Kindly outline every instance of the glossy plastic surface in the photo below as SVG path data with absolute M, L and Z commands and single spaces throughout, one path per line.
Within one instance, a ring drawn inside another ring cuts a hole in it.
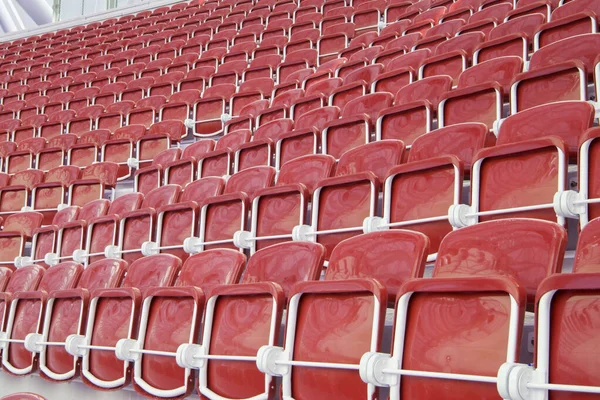
M 278 283 L 283 289 L 286 296 L 288 295 L 293 285 L 298 282 L 319 279 L 323 266 L 325 254 L 325 249 L 321 244 L 306 242 L 288 242 L 273 245 L 262 249 L 251 256 L 246 267 L 241 283 L 272 282 Z
M 487 276 L 494 275 L 512 276 L 526 288 L 529 302 L 533 303 L 536 291 L 542 280 L 552 274 L 560 272 L 567 240 L 566 230 L 555 223 L 529 219 L 503 219 L 479 224 L 451 232 L 441 243 L 433 274 L 434 277 L 466 276 L 479 275 Z
M 402 284 L 409 279 L 423 277 L 426 259 L 429 252 L 429 239 L 421 233 L 401 230 L 383 232 L 376 232 L 357 236 L 340 242 L 334 249 L 331 255 L 325 276 L 325 280 L 341 280 L 359 278 L 367 278 L 376 279 L 386 287 L 388 295 L 388 304 L 393 304 Z

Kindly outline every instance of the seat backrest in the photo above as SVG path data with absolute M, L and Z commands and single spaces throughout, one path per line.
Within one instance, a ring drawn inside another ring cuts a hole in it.
M 146 134 L 146 127 L 143 125 L 128 125 L 117 129 L 112 136 L 111 139 L 127 139 L 136 142 L 143 136 Z
M 249 142 L 252 135 L 251 131 L 246 129 L 241 129 L 243 130 L 238 130 L 228 133 L 218 140 L 215 146 L 215 150 L 220 150 L 228 148 L 234 151 L 238 149 L 242 144 Z
M 79 168 L 74 166 L 60 166 L 50 170 L 45 174 L 44 178 L 44 182 L 49 183 L 53 182 L 59 183 L 67 187 L 70 183 L 79 178 L 80 172 L 81 172 Z
M 554 10 L 551 17 L 553 21 L 561 19 L 572 15 L 578 13 L 586 11 L 593 11 L 596 15 L 600 15 L 600 3 L 594 0 L 577 0 L 575 1 L 571 1 L 562 5 Z
M 146 195 L 142 204 L 142 208 L 154 208 L 155 210 L 162 206 L 176 203 L 178 199 L 181 192 L 181 186 L 172 184 L 159 187 L 152 190 Z
M 383 140 L 362 145 L 353 149 L 346 151 L 340 158 L 336 170 L 336 176 L 350 175 L 362 172 L 371 171 L 383 182 L 390 168 L 401 163 L 404 150 L 404 146 L 402 142 L 398 140 Z
M 323 129 L 325 124 L 331 121 L 338 119 L 340 113 L 340 109 L 335 106 L 326 106 L 307 112 L 294 120 L 296 123 L 295 126 L 296 129 L 311 129 L 313 128 L 319 131 Z
M 238 251 L 227 249 L 212 249 L 191 256 L 185 261 L 175 285 L 179 287 L 192 286 L 200 287 L 207 293 L 210 288 L 217 285 L 229 285 L 238 283 L 246 263 L 246 256 Z
M 325 280 L 341 280 L 359 278 L 367 278 L 376 279 L 386 287 L 388 294 L 388 303 L 393 303 L 404 281 L 414 278 L 422 278 L 429 249 L 429 239 L 423 234 L 418 232 L 401 230 L 388 230 L 390 231 L 368 233 L 344 240 L 335 247 L 331 255 L 325 276 Z
M 223 193 L 228 194 L 238 192 L 243 192 L 247 194 L 250 199 L 252 199 L 256 191 L 263 188 L 268 187 L 273 185 L 275 176 L 275 170 L 273 167 L 263 166 L 257 166 L 246 169 L 235 174 L 230 177 L 225 186 Z
M 183 152 L 182 158 L 191 157 L 201 158 L 204 154 L 214 150 L 215 144 L 214 140 L 200 140 L 186 147 Z
M 547 104 L 524 110 L 507 118 L 501 125 L 498 134 L 498 145 L 525 141 L 547 136 L 558 136 L 565 140 L 571 154 L 576 154 L 579 146 L 580 139 L 585 131 L 592 126 L 595 114 L 593 105 L 583 101 L 567 101 Z
M 534 14 L 524 15 L 505 22 L 492 29 L 489 34 L 489 40 L 493 40 L 510 34 L 517 33 L 525 34 L 531 42 L 540 25 L 546 22 L 546 16 L 540 13 L 536 13 Z
M 55 290 L 62 290 L 71 289 L 76 286 L 81 274 L 83 271 L 83 266 L 78 263 L 70 261 L 63 262 L 47 269 L 42 278 L 37 289 L 39 291 L 44 291 L 48 293 Z
M 44 171 L 30 169 L 22 171 L 16 173 L 10 178 L 9 183 L 10 186 L 24 186 L 29 189 L 31 189 L 36 185 L 42 182 L 44 177 Z
M 194 181 L 188 184 L 181 193 L 180 198 L 180 202 L 193 201 L 197 202 L 199 204 L 212 197 L 220 195 L 225 187 L 225 183 L 223 179 L 219 177 L 206 177 Z
M 429 101 L 434 108 L 436 108 L 439 102 L 441 95 L 450 90 L 452 86 L 453 78 L 447 75 L 438 75 L 419 80 L 400 89 L 395 96 L 395 103 L 398 105 L 411 103 L 417 101 Z
M 526 288 L 529 301 L 533 305 L 536 290 L 543 279 L 550 275 L 561 271 L 567 237 L 565 229 L 556 223 L 546 221 L 529 219 L 507 219 L 481 223 L 451 232 L 442 240 L 433 273 L 433 277 L 487 276 L 494 275 L 512 276 Z
M 182 121 L 169 120 L 157 122 L 151 125 L 148 131 L 148 134 L 165 134 L 169 136 L 172 140 L 178 141 L 187 134 L 187 129 Z
M 106 199 L 99 199 L 90 202 L 84 205 L 79 212 L 78 219 L 85 221 L 89 221 L 95 218 L 106 215 L 110 205 L 110 201 Z
M 102 162 L 98 163 L 95 163 L 83 169 L 81 179 L 97 179 L 101 182 L 108 186 L 113 186 L 116 184 L 119 165 L 115 163 L 111 162 Z
M 286 118 L 282 118 L 267 123 L 263 125 L 256 129 L 253 136 L 255 140 L 270 138 L 276 141 L 284 134 L 291 131 L 294 125 L 294 121 Z
M 181 266 L 181 261 L 178 257 L 168 254 L 159 254 L 136 259 L 128 268 L 126 276 L 121 287 L 135 287 L 142 290 L 149 287 L 171 286 L 173 283 Z
M 33 231 L 41 226 L 43 219 L 43 214 L 36 212 L 20 212 L 18 213 L 9 215 L 4 221 L 3 228 L 3 232 L 15 232 L 27 237 L 32 237 Z
M 286 242 L 273 245 L 260 250 L 253 254 L 250 258 L 247 265 L 242 279 L 242 283 L 250 283 L 266 281 L 271 281 L 280 284 L 287 296 L 292 286 L 297 282 L 311 280 L 318 280 L 322 270 L 325 258 L 325 249 L 321 244 L 306 242 Z
M 463 123 L 440 128 L 425 135 L 418 137 L 413 143 L 409 153 L 408 162 L 419 161 L 445 155 L 454 155 L 463 161 L 466 169 L 470 169 L 473 159 L 478 150 L 489 145 L 493 145 L 494 139 L 490 134 L 486 125 L 481 123 Z
M 592 34 L 584 34 L 560 40 L 541 48 L 532 55 L 529 66 L 530 71 L 549 66 L 552 66 L 564 62 L 578 60 L 584 64 L 590 77 L 593 76 L 594 66 L 596 57 L 600 52 L 600 35 Z
M 120 284 L 127 270 L 127 264 L 124 260 L 104 259 L 92 263 L 85 268 L 81 276 L 77 285 L 78 288 L 85 288 L 89 290 L 118 287 Z
M 488 82 L 498 82 L 507 91 L 515 76 L 523 70 L 523 61 L 521 57 L 513 56 L 501 57 L 480 63 L 469 68 L 463 71 L 459 77 L 458 84 L 458 88 L 465 88 Z
M 311 195 L 319 181 L 332 175 L 335 165 L 335 159 L 332 155 L 318 154 L 316 155 L 308 155 L 296 158 L 283 164 L 277 177 L 277 186 L 301 183 L 306 187 Z
M 31 291 L 36 290 L 45 272 L 44 268 L 38 265 L 30 265 L 19 268 L 13 272 L 10 280 L 6 286 L 5 292 L 12 293 L 23 291 Z
M 600 218 L 596 218 L 589 222 L 580 233 L 579 235 L 573 267 L 573 273 L 595 273 L 600 272 Z
M 139 209 L 143 201 L 144 197 L 141 193 L 130 193 L 118 197 L 112 201 L 106 215 L 118 215 Z

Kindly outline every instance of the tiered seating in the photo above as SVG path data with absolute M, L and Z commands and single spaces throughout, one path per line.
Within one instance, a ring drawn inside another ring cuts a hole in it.
M 36 373 L 54 382 L 80 377 L 92 389 L 118 389 L 130 384 L 139 393 L 150 398 L 183 398 L 195 390 L 205 399 L 273 398 L 277 387 L 289 399 L 376 399 L 384 386 L 392 399 L 495 399 L 578 398 L 600 394 L 597 363 L 598 321 L 598 181 L 596 177 L 600 76 L 598 2 L 587 0 L 558 1 L 432 0 L 303 0 L 193 1 L 0 44 L 0 348 L 4 372 L 16 375 Z M 535 312 L 535 363 L 520 356 L 525 312 Z M 391 350 L 383 341 L 387 309 L 394 312 Z M 562 268 L 568 241 L 575 252 L 571 275 Z M 567 229 L 567 219 L 576 219 L 580 229 Z M 429 261 L 432 278 L 423 278 Z

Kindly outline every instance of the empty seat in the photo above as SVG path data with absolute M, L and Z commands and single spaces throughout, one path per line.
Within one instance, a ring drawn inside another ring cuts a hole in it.
M 101 260 L 87 266 L 82 273 L 75 289 L 56 291 L 50 294 L 46 304 L 46 315 L 40 333 L 28 338 L 29 342 L 26 348 L 33 353 L 38 353 L 40 374 L 52 380 L 63 381 L 71 379 L 79 372 L 76 358 L 65 351 L 64 344 L 67 337 L 72 334 L 82 334 L 87 320 L 87 311 L 81 313 L 80 308 L 86 310 L 89 305 L 88 301 L 90 292 L 98 289 L 113 288 L 118 287 L 125 274 L 127 265 L 123 260 Z M 56 344 L 49 346 L 38 342 L 51 342 Z
M 241 249 L 249 248 L 252 255 L 258 250 L 277 243 L 291 240 L 294 226 L 304 223 L 308 212 L 308 203 L 316 185 L 320 181 L 331 176 L 336 160 L 330 155 L 308 155 L 289 161 L 282 166 L 278 176 L 277 183 L 274 187 L 258 190 L 252 202 L 252 210 L 250 227 L 249 231 L 240 231 L 234 234 L 234 244 Z M 281 215 L 287 216 L 282 220 Z
M 35 212 L 20 212 L 6 217 L 3 223 L 3 228 L 0 232 L 0 265 L 8 268 L 14 270 L 14 261 L 17 257 L 24 256 L 25 246 L 31 239 L 35 230 L 41 226 L 43 218 L 42 214 Z
M 498 370 L 507 361 L 513 363 L 519 360 L 522 327 L 526 302 L 524 288 L 516 281 L 508 277 L 474 277 L 412 280 L 402 286 L 396 304 L 392 355 L 370 352 L 365 354 L 361 361 L 361 374 L 369 384 L 381 386 L 388 378 L 395 377 L 389 384 L 391 398 L 426 398 L 430 396 L 458 399 L 467 392 L 480 399 L 493 399 L 499 397 L 496 385 Z M 442 313 L 448 318 L 427 318 L 426 316 Z M 443 374 L 443 380 L 432 374 Z M 483 351 L 486 355 L 485 359 L 479 358 Z M 476 357 L 479 361 L 473 364 L 472 357 Z M 392 366 L 381 368 L 383 364 Z
M 129 265 L 127 274 L 120 287 L 115 289 L 103 289 L 95 291 L 90 299 L 87 324 L 83 335 L 69 335 L 66 340 L 66 348 L 69 354 L 81 358 L 81 376 L 83 381 L 92 387 L 116 389 L 125 385 L 130 376 L 129 362 L 120 361 L 115 355 L 115 346 L 120 339 L 127 339 L 135 335 L 134 328 L 138 322 L 141 302 L 148 292 L 150 287 L 172 286 L 181 266 L 181 262 L 177 257 L 166 254 L 161 254 L 140 259 Z M 85 344 L 100 347 L 92 349 L 82 348 Z
M 6 320 L 4 340 L 24 340 L 29 333 L 38 333 L 42 324 L 42 318 L 44 314 L 47 294 L 56 290 L 71 289 L 75 287 L 83 270 L 82 265 L 74 262 L 64 262 L 48 269 L 44 274 L 37 288 L 33 291 L 15 293 L 12 299 L 10 311 Z M 2 362 L 3 368 L 13 374 L 20 375 L 28 374 L 33 372 L 35 356 L 28 351 L 21 342 L 3 342 Z
M 376 232 L 360 235 L 340 242 L 334 249 L 331 255 L 324 280 L 333 280 L 364 279 L 366 278 L 376 279 L 385 286 L 388 294 L 388 305 L 393 305 L 403 283 L 414 278 L 422 278 L 429 249 L 429 241 L 426 236 L 420 233 L 401 230 L 384 232 Z

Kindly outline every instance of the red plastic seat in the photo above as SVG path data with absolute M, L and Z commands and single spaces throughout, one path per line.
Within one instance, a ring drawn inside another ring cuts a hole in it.
M 24 340 L 29 333 L 38 333 L 43 322 L 42 318 L 44 314 L 47 293 L 57 290 L 71 289 L 75 287 L 83 271 L 82 265 L 72 262 L 64 262 L 46 270 L 35 291 L 16 292 L 11 301 L 11 308 L 7 318 L 5 327 L 6 339 L 19 340 Z M 36 357 L 27 350 L 22 343 L 9 343 L 5 342 L 2 354 L 2 364 L 4 369 L 15 375 L 25 375 L 33 372 Z
M 401 139 L 406 146 L 410 146 L 417 137 L 430 131 L 432 124 L 432 115 L 434 115 L 441 97 L 445 93 L 449 91 L 452 85 L 452 80 L 450 76 L 440 75 L 423 79 L 403 87 L 395 95 L 395 106 L 380 112 L 376 126 L 376 139 Z
M 229 112 L 231 116 L 239 116 L 243 107 L 255 101 L 271 97 L 271 92 L 273 91 L 274 83 L 272 79 L 270 77 L 266 78 L 257 78 L 244 81 L 239 87 L 239 91 L 231 96 L 229 106 Z
M 6 186 L 0 189 L 0 216 L 6 216 L 19 211 L 24 207 L 29 206 L 29 200 L 31 192 L 35 186 L 39 184 L 43 181 L 44 173 L 38 170 L 30 169 L 18 172 L 10 177 Z
M 211 86 L 205 90 L 200 101 L 196 103 L 194 111 L 194 136 L 201 137 L 214 136 L 220 133 L 223 128 L 223 122 L 222 117 L 226 111 L 226 107 L 231 97 L 236 91 L 236 86 L 231 84 Z
M 357 370 L 336 368 L 335 364 L 341 363 L 358 366 L 364 353 L 368 351 L 378 351 L 380 347 L 380 337 L 383 329 L 385 314 L 386 293 L 382 285 L 374 280 L 349 280 L 345 281 L 302 282 L 295 285 L 290 294 L 284 348 L 269 347 L 261 349 L 257 363 L 260 369 L 271 375 L 282 376 L 282 396 L 293 398 L 308 398 L 318 400 L 330 398 L 331 392 L 344 399 L 362 399 L 378 395 L 376 388 L 363 382 Z M 318 363 L 331 363 L 327 369 L 316 366 L 294 365 L 283 371 L 275 371 L 268 367 L 261 356 L 266 353 L 280 351 L 290 355 L 285 358 L 294 361 L 300 361 Z M 327 382 L 322 386 L 315 382 Z
M 594 34 L 587 34 L 561 40 L 536 51 L 532 57 L 529 66 L 529 71 L 517 76 L 511 88 L 511 114 L 539 105 L 557 101 L 576 100 L 587 100 L 587 82 L 593 80 L 594 63 L 600 47 L 600 38 Z
M 145 195 L 151 190 L 160 186 L 163 181 L 163 170 L 166 165 L 179 159 L 181 155 L 181 149 L 177 148 L 171 148 L 162 151 L 155 156 L 151 165 L 144 168 L 137 169 L 134 175 L 134 191 L 139 192 Z
M 138 322 L 141 302 L 151 287 L 171 286 L 174 282 L 182 263 L 177 257 L 166 254 L 162 254 L 143 258 L 136 261 L 129 266 L 127 274 L 120 288 L 112 289 L 102 289 L 94 292 L 90 300 L 89 315 L 84 335 L 72 335 L 67 338 L 67 343 L 76 343 L 66 347 L 75 350 L 71 354 L 82 358 L 81 363 L 81 370 L 82 380 L 92 387 L 103 388 L 118 388 L 124 385 L 129 379 L 130 374 L 129 363 L 116 358 L 114 348 L 120 339 L 132 338 L 135 334 L 134 329 Z M 96 349 L 84 351 L 76 346 L 83 341 L 96 345 L 112 348 L 112 350 L 102 350 Z M 112 327 L 117 320 L 124 329 L 116 330 Z
M 213 140 L 199 140 L 185 148 L 180 159 L 166 164 L 165 167 L 165 182 L 169 184 L 177 184 L 184 187 L 191 182 L 194 181 L 197 175 L 197 160 L 202 159 L 204 155 L 214 150 L 215 144 Z
M 383 182 L 386 177 L 389 170 L 402 162 L 403 156 L 404 146 L 401 141 L 391 140 L 385 140 L 361 145 L 348 151 L 341 155 L 336 170 L 336 176 L 352 175 L 357 173 L 370 171 L 376 175 L 380 182 Z
M 70 185 L 68 195 L 69 205 L 75 205 L 82 206 L 93 200 L 104 198 L 105 190 L 107 189 L 111 190 L 115 188 L 118 176 L 119 165 L 112 162 L 99 162 L 84 168 L 81 174 L 81 179 L 74 182 Z
M 420 279 L 409 281 L 402 286 L 396 304 L 392 355 L 368 353 L 362 359 L 361 366 L 369 383 L 382 385 L 378 379 L 386 379 L 396 373 L 399 365 L 404 370 L 414 371 L 414 375 L 402 374 L 390 387 L 391 396 L 397 398 L 422 398 L 430 394 L 435 397 L 443 396 L 449 399 L 459 399 L 462 393 L 468 392 L 481 399 L 491 399 L 499 396 L 495 383 L 484 382 L 485 378 L 496 378 L 501 365 L 506 362 L 518 362 L 526 301 L 523 287 L 516 281 L 507 277 L 466 277 L 441 279 Z M 392 367 L 379 375 L 375 370 L 378 361 L 389 360 Z M 416 375 L 422 373 L 448 373 L 447 378 L 443 380 Z M 479 356 L 484 351 L 487 357 L 478 361 L 476 368 L 471 360 Z M 439 311 L 452 318 L 431 318 Z M 463 380 L 458 377 L 465 375 L 481 377 L 478 381 L 473 378 Z M 440 342 L 440 331 L 443 338 Z
M 326 154 L 330 154 L 339 159 L 345 151 L 352 149 L 364 143 L 369 143 L 371 132 L 374 128 L 375 122 L 379 117 L 380 110 L 388 108 L 392 103 L 393 94 L 384 92 L 382 93 L 374 93 L 356 98 L 345 105 L 341 116 L 341 119 L 327 123 L 322 131 L 321 140 L 322 152 Z
M 235 172 L 255 166 L 265 165 L 267 166 L 271 165 L 272 154 L 274 153 L 273 145 L 287 133 L 293 129 L 294 122 L 290 119 L 279 119 L 262 125 L 253 133 L 252 141 L 241 145 L 235 153 L 234 168 Z
M 536 50 L 544 46 L 565 38 L 578 35 L 596 32 L 598 15 L 600 15 L 600 10 L 598 2 L 587 0 L 569 1 L 557 8 L 552 12 L 551 21 L 540 26 L 535 35 L 534 48 Z
M 60 290 L 52 293 L 48 298 L 45 312 L 49 317 L 45 318 L 40 334 L 35 342 L 43 341 L 45 342 L 64 343 L 68 335 L 75 334 L 82 334 L 87 320 L 87 311 L 81 313 L 79 307 L 86 309 L 88 305 L 88 297 L 91 291 L 99 289 L 114 288 L 119 285 L 126 271 L 127 264 L 123 261 L 117 260 L 102 260 L 91 264 L 84 269 L 76 288 L 69 290 Z M 49 379 L 59 381 L 64 381 L 73 378 L 78 372 L 78 366 L 74 357 L 67 353 L 64 347 L 40 345 L 34 353 L 39 353 L 39 366 L 40 374 Z
M 102 143 L 101 162 L 113 162 L 119 164 L 119 172 L 118 179 L 121 180 L 128 178 L 131 174 L 132 170 L 131 166 L 127 162 L 129 159 L 134 157 L 136 148 L 139 141 L 146 133 L 146 127 L 143 125 L 130 125 L 117 129 L 107 142 Z
M 89 219 L 87 223 L 86 240 L 83 247 L 73 252 L 73 257 L 76 261 L 80 261 L 86 265 L 99 260 L 104 259 L 104 251 L 107 246 L 116 245 L 119 237 L 119 224 L 121 216 L 129 212 L 135 211 L 141 207 L 143 200 L 143 195 L 139 193 L 131 193 L 119 197 L 112 202 L 105 216 Z
M 0 232 L 0 244 L 1 248 L 0 255 L 0 265 L 7 268 L 14 270 L 14 259 L 24 255 L 25 247 L 32 237 L 35 230 L 41 226 L 43 218 L 42 214 L 35 212 L 21 212 L 19 213 L 10 215 L 4 218 L 3 228 Z
M 108 247 L 104 252 L 108 259 L 111 252 L 115 254 L 112 258 L 119 257 L 128 262 L 132 262 L 142 257 L 142 243 L 153 240 L 155 236 L 155 228 L 157 221 L 157 210 L 161 207 L 176 203 L 181 192 L 181 186 L 172 184 L 162 186 L 149 192 L 139 209 L 120 215 L 120 224 L 117 245 Z
M 197 158 L 198 166 L 196 175 L 200 178 L 211 176 L 216 176 L 220 177 L 230 175 L 232 168 L 235 152 L 244 144 L 250 141 L 251 131 L 243 129 L 228 133 L 219 140 L 216 145 L 214 151 L 208 152 Z
M 158 349 L 175 352 L 181 344 L 194 344 L 200 330 L 200 323 L 204 301 L 204 294 L 199 288 L 206 290 L 218 285 L 230 285 L 238 282 L 246 259 L 241 253 L 225 249 L 215 249 L 192 256 L 184 263 L 174 288 L 159 288 L 151 289 L 143 304 L 144 308 L 151 309 L 175 307 L 177 318 L 176 324 L 178 331 L 187 333 L 167 338 L 163 336 L 174 327 L 173 315 L 169 316 L 160 312 L 153 311 L 142 317 L 137 339 L 145 351 Z M 168 392 L 172 395 L 187 395 L 193 390 L 192 370 L 178 367 L 175 359 L 144 354 L 134 361 L 134 367 L 141 371 L 132 381 L 137 392 L 148 395 L 160 395 Z M 163 373 L 165 369 L 169 370 L 168 374 Z
M 448 92 L 442 96 L 438 110 L 438 121 L 440 127 L 466 122 L 480 122 L 486 124 L 490 130 L 494 128 L 494 123 L 502 119 L 503 115 L 503 99 L 508 96 L 510 83 L 523 69 L 523 61 L 520 57 L 511 56 L 509 57 L 502 57 L 481 63 L 466 70 L 460 76 L 458 82 L 458 89 Z
M 441 244 L 433 274 L 433 278 L 461 277 L 479 275 L 488 276 L 493 275 L 512 276 L 526 289 L 528 303 L 533 306 L 537 289 L 543 280 L 550 275 L 560 272 L 567 240 L 567 235 L 564 228 L 553 222 L 525 219 L 508 219 L 479 224 L 455 231 L 447 235 Z M 477 254 L 486 254 L 485 259 L 477 258 Z M 467 249 L 469 257 L 461 256 Z M 524 248 L 531 250 L 526 252 L 518 250 Z M 485 233 L 493 231 L 493 236 Z M 473 262 L 473 256 L 479 261 Z
M 319 181 L 331 176 L 335 162 L 332 156 L 325 155 L 310 155 L 297 158 L 284 164 L 279 173 L 276 186 L 257 191 L 253 201 L 252 209 L 257 211 L 252 213 L 249 231 L 234 234 L 234 244 L 240 248 L 249 248 L 252 254 L 259 250 L 271 245 L 291 240 L 294 226 L 304 223 L 307 213 L 307 205 L 314 188 Z M 276 238 L 268 239 L 262 239 L 268 236 L 276 236 Z M 254 238 L 247 241 L 244 235 Z M 285 219 L 281 220 L 281 215 L 286 215 Z
M 234 242 L 234 234 L 239 230 L 245 230 L 249 205 L 255 196 L 258 190 L 272 186 L 275 175 L 274 167 L 260 166 L 247 169 L 234 174 L 227 182 L 222 195 L 207 199 L 201 204 L 198 235 L 192 239 L 186 239 L 187 244 L 185 250 L 189 253 L 194 253 L 213 248 L 229 248 L 236 249 Z

